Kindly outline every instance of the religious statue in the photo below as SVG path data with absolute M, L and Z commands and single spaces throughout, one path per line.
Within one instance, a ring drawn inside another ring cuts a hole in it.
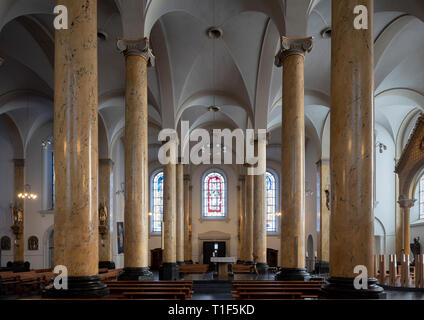
M 106 206 L 104 204 L 100 204 L 99 209 L 99 232 L 103 238 L 107 231 L 107 225 L 106 227 L 107 222 L 108 214 Z
M 410 248 L 414 258 L 412 265 L 415 265 L 415 256 L 419 254 L 421 254 L 421 246 L 419 240 L 421 239 L 418 237 L 413 239 L 414 243 L 410 244 Z
M 13 224 L 11 227 L 16 237 L 16 239 L 19 239 L 23 228 L 23 215 L 24 213 L 22 208 L 19 208 L 15 206 L 12 206 L 12 212 Z
M 12 208 L 12 212 L 14 225 L 21 225 L 23 222 L 23 210 L 24 209 L 13 206 Z
M 330 193 L 329 189 L 325 189 L 326 199 L 326 206 L 329 211 L 330 209 Z
M 39 245 L 38 244 L 38 238 L 36 236 L 32 236 L 28 238 L 28 250 L 38 250 Z
M 10 237 L 6 236 L 3 236 L 1 239 L 1 250 L 11 250 L 11 241 Z

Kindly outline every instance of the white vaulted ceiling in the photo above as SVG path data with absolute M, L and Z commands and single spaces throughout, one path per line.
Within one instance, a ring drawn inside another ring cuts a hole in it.
M 106 40 L 99 39 L 99 111 L 105 128 L 108 144 L 123 132 L 124 120 L 125 59 L 116 49 L 116 38 L 121 37 L 138 37 L 149 36 L 156 59 L 156 66 L 148 71 L 150 143 L 157 143 L 155 134 L 160 127 L 178 127 L 180 120 L 189 120 L 192 128 L 215 125 L 220 128 L 224 125 L 230 128 L 267 128 L 272 131 L 272 144 L 279 145 L 281 138 L 282 69 L 273 66 L 274 56 L 279 48 L 279 34 L 314 36 L 314 47 L 305 59 L 305 114 L 308 140 L 322 145 L 324 125 L 331 107 L 330 94 L 331 38 L 323 38 L 320 31 L 331 26 L 331 0 L 317 0 L 153 0 L 103 0 L 98 2 L 98 30 L 106 35 Z M 38 126 L 53 117 L 54 59 L 53 0 L 1 0 L 0 5 L 0 57 L 6 60 L 0 68 L 0 113 L 7 113 L 16 124 L 24 140 Z M 424 2 L 419 0 L 388 1 L 376 0 L 374 18 L 376 109 L 376 119 L 395 140 L 402 121 L 412 109 L 423 108 L 421 97 L 424 93 L 424 21 Z M 207 29 L 213 26 L 222 29 L 222 38 L 213 40 L 208 37 Z M 28 107 L 34 108 L 31 129 L 24 128 Z M 219 112 L 208 111 L 208 107 L 216 103 L 220 108 Z M 412 99 L 401 98 L 409 95 L 416 95 Z

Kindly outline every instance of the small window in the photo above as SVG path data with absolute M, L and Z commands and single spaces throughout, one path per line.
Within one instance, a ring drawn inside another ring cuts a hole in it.
M 202 181 L 202 217 L 205 219 L 225 219 L 227 216 L 226 197 L 226 193 L 227 187 L 225 175 L 219 171 L 215 170 L 210 170 L 204 174 Z
M 163 169 L 155 172 L 152 176 L 151 183 L 151 208 L 150 223 L 151 227 L 150 230 L 152 234 L 160 234 L 162 231 L 163 204 L 163 190 L 164 176 Z
M 277 181 L 277 175 L 270 171 L 267 171 L 265 176 L 266 182 L 266 223 L 267 233 L 278 233 L 278 218 L 277 214 L 278 206 Z

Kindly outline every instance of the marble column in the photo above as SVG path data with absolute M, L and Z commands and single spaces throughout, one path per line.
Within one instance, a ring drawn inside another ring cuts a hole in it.
M 176 184 L 176 164 L 170 163 L 164 165 L 164 179 L 163 202 L 163 218 L 162 231 L 164 234 L 164 240 L 163 261 L 159 271 L 159 276 L 160 280 L 178 280 L 178 267 L 176 261 L 177 256 L 176 251 L 176 195 L 177 191 Z
M 319 174 L 320 182 L 320 205 L 319 209 L 320 215 L 319 220 L 320 218 L 319 242 L 317 256 L 317 262 L 320 273 L 329 273 L 329 259 L 330 219 L 330 174 L 329 159 L 321 159 L 317 164 Z
M 68 290 L 51 288 L 43 293 L 45 297 L 87 298 L 102 297 L 108 294 L 108 290 L 98 275 L 98 113 L 97 0 L 58 0 L 56 5 L 65 5 L 68 10 L 69 28 L 55 31 L 55 58 L 54 123 L 55 187 L 54 248 L 55 266 L 62 265 L 67 268 L 68 278 Z
M 256 261 L 256 268 L 259 274 L 265 274 L 268 268 L 267 261 L 267 241 L 266 218 L 266 192 L 265 194 L 266 187 L 265 183 L 266 161 L 266 141 L 259 141 L 255 138 L 255 148 L 257 156 L 263 158 L 259 163 L 265 164 L 264 173 L 260 174 L 254 175 L 254 215 L 253 248 L 253 255 Z
M 253 264 L 253 244 L 254 238 L 253 240 L 254 232 L 254 175 L 246 175 L 246 217 L 245 241 L 244 244 L 245 259 L 244 263 L 248 265 Z
M 239 178 L 239 217 L 240 221 L 239 232 L 239 251 L 238 249 L 239 255 L 239 263 L 243 264 L 246 260 L 245 246 L 246 240 L 246 234 L 245 236 L 246 228 L 246 221 L 245 198 L 245 175 L 240 175 Z
M 332 54 L 331 77 L 330 170 L 331 189 L 330 246 L 330 278 L 322 290 L 328 297 L 341 298 L 381 298 L 383 289 L 377 285 L 377 279 L 368 277 L 373 274 L 374 244 L 373 187 L 374 171 L 374 73 L 373 50 L 374 46 L 373 35 L 373 0 L 332 1 Z M 355 17 L 354 8 L 359 5 L 365 5 L 368 10 L 368 29 L 354 29 L 353 24 Z M 366 266 L 368 280 L 366 289 L 355 289 L 354 278 L 359 275 L 355 271 L 356 266 Z
M 14 159 L 14 192 L 15 202 L 12 209 L 12 213 L 18 216 L 13 218 L 16 220 L 12 229 L 15 235 L 14 244 L 14 260 L 12 264 L 12 269 L 17 272 L 22 271 L 29 271 L 24 266 L 24 255 L 25 241 L 24 232 L 25 210 L 25 203 L 24 199 L 16 197 L 19 194 L 25 192 L 25 159 Z
M 401 208 L 402 212 L 402 218 L 403 216 L 402 225 L 403 232 L 402 239 L 402 253 L 408 255 L 410 254 L 410 208 L 414 207 L 415 199 L 400 199 L 398 202 Z
M 149 46 L 148 38 L 130 40 L 126 39 L 119 39 L 116 46 L 125 55 L 126 72 L 125 115 L 125 198 L 124 221 L 124 272 L 120 275 L 119 280 L 148 280 L 153 279 L 153 274 L 149 271 L 148 260 L 148 210 L 149 187 L 148 164 L 148 104 L 147 81 L 147 67 L 154 65 L 154 57 Z
M 180 160 L 176 167 L 176 260 L 178 265 L 184 265 L 184 225 L 185 225 L 184 221 L 185 217 L 184 213 L 184 166 Z
M 112 237 L 110 228 L 111 220 L 111 201 L 110 197 L 111 189 L 111 179 L 114 162 L 110 159 L 99 159 L 99 268 L 115 269 L 115 264 L 113 260 L 112 249 Z
M 190 234 L 191 230 L 190 209 L 190 175 L 184 175 L 184 261 L 187 265 L 193 263 L 192 258 L 192 253 L 191 238 Z
M 305 136 L 304 113 L 304 67 L 305 53 L 311 51 L 314 38 L 292 39 L 281 36 L 281 49 L 276 58 L 276 66 L 283 66 L 282 137 L 282 155 L 281 159 L 282 169 L 282 179 L 281 198 L 283 203 L 281 221 L 281 265 L 282 269 L 276 276 L 276 280 L 308 280 L 310 277 L 305 268 Z

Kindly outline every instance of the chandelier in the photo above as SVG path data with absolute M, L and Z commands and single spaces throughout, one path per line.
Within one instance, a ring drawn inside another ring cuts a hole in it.
M 25 191 L 21 193 L 20 193 L 16 196 L 21 199 L 25 199 L 34 200 L 38 198 L 37 194 L 31 193 L 31 186 L 28 184 L 26 184 L 24 188 Z

